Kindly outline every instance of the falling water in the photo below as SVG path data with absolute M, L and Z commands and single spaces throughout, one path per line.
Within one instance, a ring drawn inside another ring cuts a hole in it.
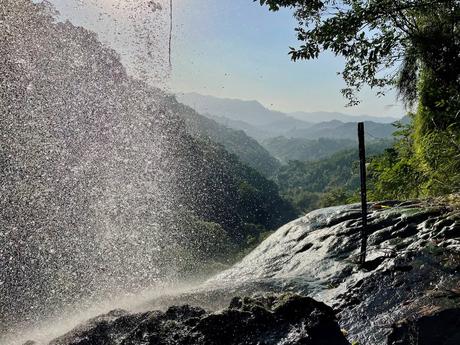
M 121 55 L 121 59 L 129 74 L 137 78 L 157 85 L 161 84 L 169 77 L 171 64 L 173 25 L 173 0 L 50 0 L 56 8 L 60 11 L 59 16 L 63 19 L 69 19 L 74 23 L 97 33 L 98 39 L 112 47 Z
M 1 129 L 0 264 L 0 338 L 7 333 L 18 335 L 46 320 L 69 318 L 65 311 L 71 310 L 74 315 L 98 304 L 116 307 L 116 302 L 154 286 L 175 281 L 184 262 L 191 259 L 185 248 L 189 241 L 186 229 L 187 197 L 196 193 L 193 182 L 187 179 L 187 167 L 194 162 L 188 151 L 188 138 L 168 95 L 151 84 L 166 79 L 170 66 L 170 28 L 167 18 L 170 1 L 106 0 L 81 0 L 71 3 L 82 14 L 74 20 L 80 25 L 88 24 L 95 15 L 99 19 L 90 28 L 99 32 L 99 36 L 88 30 L 65 21 L 70 1 L 53 1 L 63 12 L 58 13 L 51 3 L 26 0 L 3 0 L 1 4 L 2 17 L 0 28 L 5 37 L 1 54 Z M 99 41 L 111 43 L 118 53 Z

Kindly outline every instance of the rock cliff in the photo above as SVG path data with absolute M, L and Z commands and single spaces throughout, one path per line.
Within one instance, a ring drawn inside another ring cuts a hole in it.
M 460 210 L 438 201 L 413 201 L 404 203 L 390 202 L 370 205 L 369 224 L 369 241 L 367 261 L 363 268 L 359 268 L 356 263 L 359 250 L 360 211 L 358 205 L 331 208 L 315 211 L 281 228 L 238 264 L 212 279 L 213 282 L 236 282 L 249 286 L 253 281 L 264 282 L 273 290 L 292 290 L 309 295 L 333 307 L 338 313 L 341 327 L 347 331 L 349 339 L 364 344 L 383 344 L 393 329 L 393 336 L 388 339 L 389 344 L 398 344 L 394 332 L 397 323 L 404 322 L 416 325 L 421 331 L 414 331 L 414 327 L 405 327 L 412 332 L 424 332 L 423 328 L 428 324 L 420 318 L 436 315 L 443 311 L 458 312 L 460 303 Z M 439 341 L 432 344 L 446 344 L 451 343 Z M 453 332 L 455 328 L 450 326 L 449 332 Z
M 433 201 L 389 202 L 369 205 L 369 241 L 367 261 L 363 268 L 356 264 L 359 248 L 359 234 L 361 226 L 359 205 L 353 205 L 317 210 L 282 227 L 239 263 L 215 276 L 189 292 L 154 299 L 142 306 L 146 310 L 162 309 L 167 306 L 185 304 L 198 305 L 212 312 L 187 306 L 170 308 L 163 312 L 150 312 L 138 314 L 116 312 L 96 318 L 50 344 L 56 345 L 79 344 L 99 344 L 95 339 L 104 339 L 101 344 L 346 344 L 345 335 L 349 343 L 370 345 L 423 344 L 449 345 L 459 343 L 460 283 L 460 210 L 448 203 Z M 259 297 L 234 298 L 242 295 Z

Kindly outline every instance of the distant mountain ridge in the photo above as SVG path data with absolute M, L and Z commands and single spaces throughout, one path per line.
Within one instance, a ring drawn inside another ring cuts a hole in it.
M 227 99 L 201 95 L 196 93 L 187 93 L 183 94 L 175 94 L 178 101 L 191 107 L 201 114 L 231 128 L 245 131 L 246 134 L 260 141 L 264 139 L 276 136 L 284 135 L 291 130 L 308 128 L 313 124 L 291 117 L 284 113 L 267 109 L 263 105 L 256 101 L 247 101 L 235 99 Z
M 191 107 L 201 114 L 227 127 L 243 131 L 248 135 L 261 142 L 267 139 L 282 136 L 289 138 L 297 138 L 316 139 L 320 138 L 349 139 L 354 139 L 356 135 L 355 123 L 364 121 L 367 125 L 369 135 L 378 138 L 390 138 L 395 129 L 391 124 L 399 119 L 388 117 L 379 117 L 366 115 L 356 116 L 335 112 L 296 112 L 288 114 L 268 109 L 256 101 L 247 101 L 235 99 L 227 99 L 193 93 L 176 94 L 177 100 Z
M 224 126 L 230 128 L 243 131 L 249 136 L 259 141 L 273 137 L 273 133 L 267 131 L 256 126 L 250 124 L 243 121 L 233 120 L 226 118 L 227 117 L 214 116 L 210 114 L 204 114 L 207 118 L 211 119 Z
M 350 122 L 344 123 L 337 120 L 333 120 L 331 121 L 318 123 L 308 128 L 302 129 L 295 129 L 288 132 L 285 136 L 289 138 L 301 138 L 316 139 L 323 138 L 344 139 L 357 140 L 357 131 L 356 122 Z M 371 121 L 364 121 L 366 139 L 387 139 L 391 138 L 396 129 L 393 124 L 383 123 L 378 123 Z
M 196 93 L 185 93 L 181 94 L 176 94 L 176 98 L 180 102 L 190 106 L 198 112 L 202 114 L 210 114 L 214 116 L 225 117 L 231 120 L 238 121 L 242 121 L 254 126 L 261 126 L 268 125 L 274 122 L 289 119 L 290 117 L 284 113 L 267 109 L 262 104 L 257 101 L 248 101 L 236 99 L 229 99 L 203 95 Z
M 378 123 L 392 123 L 401 119 L 394 117 L 381 117 L 366 115 L 351 115 L 338 112 L 329 112 L 319 111 L 317 112 L 298 112 L 288 113 L 288 115 L 295 118 L 300 120 L 305 121 L 312 123 L 316 123 L 328 121 L 337 120 L 343 122 L 357 122 L 370 121 Z
M 210 118 L 199 114 L 192 108 L 183 104 L 177 103 L 173 103 L 176 111 L 184 119 L 187 130 L 193 137 L 201 139 L 209 139 L 221 145 L 229 152 L 237 156 L 245 164 L 253 168 L 266 177 L 270 177 L 277 171 L 281 164 L 276 158 L 272 157 L 266 149 L 254 139 L 241 130 L 236 130 L 223 125 Z

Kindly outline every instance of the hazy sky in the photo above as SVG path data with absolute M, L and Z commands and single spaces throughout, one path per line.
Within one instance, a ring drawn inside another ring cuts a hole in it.
M 174 0 L 173 70 L 167 84 L 173 92 L 195 92 L 229 98 L 254 99 L 273 109 L 284 111 L 337 111 L 350 113 L 400 117 L 405 113 L 403 107 L 396 102 L 394 92 L 382 98 L 377 97 L 372 91 L 366 90 L 361 94 L 362 104 L 356 107 L 345 108 L 346 101 L 339 91 L 345 84 L 337 73 L 342 70 L 343 60 L 328 53 L 321 55 L 319 60 L 291 62 L 288 55 L 289 47 L 297 45 L 294 29 L 296 22 L 288 10 L 272 13 L 252 0 Z M 94 1 L 107 4 L 124 2 L 129 4 L 138 3 L 147 3 L 149 0 L 51 0 L 63 9 L 69 3 L 81 1 L 89 3 Z M 157 16 L 164 27 L 167 16 L 167 0 L 159 0 L 163 5 L 162 13 L 147 14 Z M 160 31 L 159 40 L 167 41 L 166 30 L 157 27 L 152 30 Z M 158 55 L 164 55 L 158 61 L 164 61 L 165 45 L 159 43 Z M 120 16 L 121 11 L 117 10 L 112 17 Z M 108 24 L 104 23 L 105 31 Z

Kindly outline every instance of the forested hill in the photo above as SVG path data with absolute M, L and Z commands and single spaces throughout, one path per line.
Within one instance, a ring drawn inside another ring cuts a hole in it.
M 282 166 L 276 176 L 275 180 L 280 188 L 281 194 L 293 204 L 299 214 L 318 208 L 344 204 L 358 201 L 359 181 L 359 166 L 358 151 L 356 147 L 354 148 L 340 151 L 326 158 L 310 162 L 293 160 Z M 367 148 L 367 156 L 369 160 L 383 152 L 392 145 L 392 141 L 382 140 L 368 143 Z
M 349 122 L 345 123 L 337 120 L 318 123 L 308 128 L 300 129 L 293 129 L 286 134 L 286 137 L 315 139 L 322 138 L 349 139 L 352 140 L 357 140 L 357 135 L 356 122 Z M 396 128 L 390 123 L 378 123 L 371 121 L 365 121 L 365 135 L 368 140 L 377 139 L 391 138 Z
M 244 131 L 232 129 L 220 124 L 213 120 L 199 114 L 191 108 L 185 105 L 179 103 L 171 104 L 177 113 L 184 119 L 188 132 L 193 136 L 197 138 L 204 139 L 208 138 L 215 142 L 223 145 L 227 151 L 236 155 L 242 162 L 258 171 L 267 177 L 273 176 L 280 166 L 280 162 L 275 158 L 262 146 L 254 139 L 246 135 Z
M 340 139 L 320 138 L 316 140 L 301 138 L 288 138 L 282 136 L 264 140 L 262 143 L 272 155 L 283 163 L 287 163 L 294 160 L 301 161 L 312 161 L 326 158 L 339 151 L 356 147 L 356 141 L 349 139 Z
M 90 260 L 95 267 L 106 267 L 114 254 L 123 257 L 130 251 L 130 259 L 120 271 L 134 271 L 125 283 L 149 283 L 151 270 L 142 263 L 148 260 L 160 271 L 172 266 L 174 270 L 202 269 L 201 263 L 207 260 L 226 261 L 230 255 L 263 232 L 274 229 L 297 216 L 290 204 L 280 197 L 277 186 L 211 140 L 190 135 L 180 110 L 190 111 L 163 92 L 129 76 L 116 52 L 99 42 L 96 34 L 69 22 L 58 22 L 53 16 L 54 11 L 48 3 L 35 4 L 28 0 L 7 0 L 9 12 L 5 20 L 7 53 L 0 74 L 7 87 L 2 95 L 3 106 L 0 128 L 3 135 L 0 154 L 7 169 L 0 170 L 2 185 L 0 226 L 6 235 L 5 244 L 0 250 L 0 258 L 18 250 L 18 239 L 27 242 L 28 246 L 21 244 L 21 257 L 5 264 L 0 273 L 0 279 L 7 294 L 0 295 L 0 334 L 5 324 L 40 303 L 32 297 L 55 289 L 47 303 L 54 304 L 66 294 L 50 281 L 34 281 L 35 274 L 46 278 L 51 267 L 61 267 L 60 277 L 82 289 L 94 282 L 83 280 L 85 267 L 78 260 Z M 90 257 L 88 253 L 99 253 L 91 245 L 107 246 L 104 233 L 117 244 L 110 254 Z M 41 235 L 59 245 L 50 252 L 43 252 Z M 23 266 L 34 267 L 34 275 L 25 277 L 16 274 Z M 108 284 L 114 275 L 98 275 L 98 283 Z M 164 250 L 157 243 L 170 243 L 175 248 Z M 68 257 L 78 258 L 74 266 L 68 265 Z M 17 295 L 29 296 L 18 302 Z M 140 241 L 126 242 L 131 237 Z

